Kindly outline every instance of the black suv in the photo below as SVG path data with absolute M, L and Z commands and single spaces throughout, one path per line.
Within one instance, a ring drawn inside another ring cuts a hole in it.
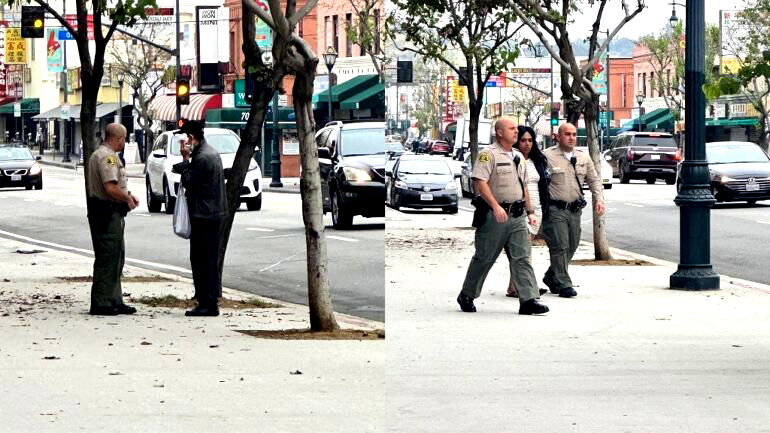
M 605 158 L 612 168 L 613 177 L 618 177 L 621 183 L 627 184 L 632 179 L 645 179 L 648 184 L 654 184 L 657 179 L 664 179 L 668 185 L 673 185 L 676 180 L 677 165 L 681 158 L 681 154 L 672 135 L 668 133 L 650 132 L 627 132 L 620 135 L 613 140 L 609 149 L 605 154 Z
M 331 212 L 334 227 L 338 229 L 350 228 L 355 214 L 367 217 L 383 217 L 385 213 L 385 170 L 386 154 L 384 122 L 369 122 L 353 123 L 331 122 L 316 133 L 316 142 L 319 149 L 319 159 L 321 172 L 324 213 Z

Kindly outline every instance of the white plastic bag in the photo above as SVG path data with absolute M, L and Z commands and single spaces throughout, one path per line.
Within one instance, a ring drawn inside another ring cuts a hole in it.
M 189 239 L 191 234 L 191 227 L 187 201 L 184 187 L 180 184 L 175 205 L 173 217 L 173 228 L 175 234 L 185 239 Z

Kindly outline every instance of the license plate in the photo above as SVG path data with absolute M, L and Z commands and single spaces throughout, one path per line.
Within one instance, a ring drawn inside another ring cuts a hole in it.
M 652 155 L 651 156 L 651 160 L 660 160 L 661 156 L 660 155 L 656 155 L 654 154 Z
M 433 199 L 433 195 L 431 194 L 420 194 L 420 200 L 423 201 L 432 201 Z
M 757 183 L 747 183 L 746 187 L 746 191 L 759 191 L 759 189 L 760 185 Z
M 11 177 L 11 181 L 20 181 L 22 180 L 22 176 L 20 175 L 12 175 Z

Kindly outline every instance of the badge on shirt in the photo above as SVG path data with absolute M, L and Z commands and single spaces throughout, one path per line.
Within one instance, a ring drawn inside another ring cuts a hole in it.
M 106 159 L 107 164 L 114 166 L 117 164 L 117 159 L 113 156 L 108 156 Z
M 489 154 L 487 153 L 481 153 L 479 157 L 479 162 L 482 163 L 486 163 L 490 162 Z

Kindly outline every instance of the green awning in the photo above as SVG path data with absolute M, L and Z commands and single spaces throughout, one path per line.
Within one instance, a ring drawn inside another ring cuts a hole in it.
M 626 128 L 616 128 L 612 127 L 614 128 L 610 128 L 610 137 L 614 137 L 618 135 L 618 134 L 627 130 Z M 577 128 L 577 137 L 582 138 L 586 138 L 586 129 L 584 128 Z M 603 132 L 607 130 L 604 128 L 600 128 Z M 600 134 L 597 130 L 597 138 Z
M 623 124 L 623 128 L 631 129 L 638 128 L 640 121 L 645 128 L 648 129 L 648 125 L 657 125 L 665 122 L 669 120 L 672 122 L 672 129 L 673 127 L 673 116 L 668 108 L 660 108 L 644 114 L 639 118 L 637 118 Z
M 384 107 L 384 100 L 385 88 L 384 83 L 380 83 L 367 89 L 341 102 L 340 107 L 342 109 L 354 109 L 375 108 Z
M 38 98 L 24 98 L 19 101 L 21 104 L 21 112 L 25 114 L 39 114 L 40 110 L 40 104 Z M 15 102 L 11 102 L 0 106 L 0 114 L 14 114 L 14 106 Z
M 313 96 L 313 103 L 317 105 L 323 104 L 324 106 L 328 106 L 329 96 L 331 92 L 332 105 L 335 102 L 340 102 L 352 97 L 357 94 L 374 86 L 379 83 L 379 76 L 375 74 L 370 75 L 363 75 L 355 77 L 340 84 L 323 91 Z
M 738 118 L 736 119 L 710 119 L 706 120 L 706 126 L 758 126 L 758 118 Z
M 240 129 L 244 128 L 249 118 L 250 112 L 250 108 L 223 108 L 219 109 L 210 109 L 206 111 L 206 127 L 217 127 L 231 129 Z M 295 121 L 296 117 L 292 107 L 279 107 L 278 113 L 279 123 L 279 129 L 285 129 L 296 128 Z M 273 125 L 272 110 L 268 110 L 265 124 L 265 128 L 272 129 Z

